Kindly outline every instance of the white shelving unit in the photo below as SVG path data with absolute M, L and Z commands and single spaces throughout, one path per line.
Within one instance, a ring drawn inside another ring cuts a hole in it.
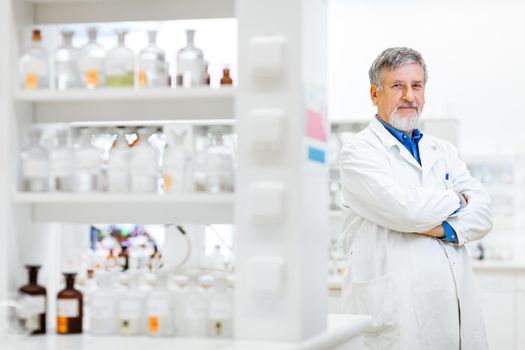
M 63 222 L 83 223 L 90 222 L 199 223 L 233 223 L 237 225 L 236 248 L 235 339 L 227 341 L 196 339 L 170 339 L 154 340 L 147 338 L 49 337 L 35 338 L 15 348 L 69 348 L 74 342 L 103 349 L 127 342 L 131 348 L 154 346 L 160 349 L 178 347 L 197 349 L 359 349 L 362 344 L 361 334 L 370 324 L 370 318 L 353 316 L 327 318 L 327 293 L 326 282 L 328 237 L 318 233 L 328 229 L 327 165 L 306 155 L 309 145 L 326 152 L 326 144 L 312 140 L 306 135 L 307 111 L 319 112 L 325 101 L 326 35 L 326 1 L 318 0 L 266 1 L 254 0 L 0 0 L 0 41 L 8 48 L 0 58 L 0 76 L 6 77 L 0 83 L 0 167 L 5 170 L 0 175 L 0 298 L 15 294 L 20 281 L 21 265 L 20 252 L 29 248 L 33 238 L 48 226 L 56 228 Z M 235 119 L 239 140 L 237 194 L 225 195 L 190 194 L 186 195 L 43 194 L 16 192 L 16 170 L 19 138 L 32 123 L 70 122 L 147 121 L 149 115 L 156 120 L 210 120 Z M 76 91 L 20 91 L 15 89 L 22 30 L 38 25 L 98 22 L 222 18 L 237 17 L 239 25 L 239 69 L 237 89 L 118 90 Z M 263 141 L 273 136 L 266 130 L 253 128 L 252 116 L 260 111 L 281 110 L 284 116 L 282 127 L 283 143 L 277 153 L 269 157 L 254 153 L 253 140 Z M 253 67 L 262 63 L 282 65 L 282 74 L 260 79 L 253 74 Z M 276 51 L 273 45 L 255 45 L 276 39 L 281 45 Z M 269 281 L 273 287 L 268 294 L 267 284 L 259 281 Z
M 59 122 L 71 122 L 84 121 L 93 122 L 111 120 L 131 121 L 152 118 L 156 120 L 173 120 L 180 119 L 193 120 L 208 119 L 208 120 L 233 118 L 235 89 L 231 88 L 212 89 L 207 87 L 201 88 L 179 89 L 115 89 L 52 91 L 16 91 L 14 95 L 14 101 L 31 103 L 33 110 L 33 121 L 38 123 Z
M 112 194 L 106 193 L 78 194 L 58 193 L 54 194 L 42 193 L 26 193 L 20 192 L 15 194 L 13 199 L 15 203 L 30 204 L 33 221 L 38 222 L 99 223 L 162 223 L 229 224 L 233 223 L 234 194 L 222 194 L 218 195 L 206 194 L 165 195 L 151 194 Z

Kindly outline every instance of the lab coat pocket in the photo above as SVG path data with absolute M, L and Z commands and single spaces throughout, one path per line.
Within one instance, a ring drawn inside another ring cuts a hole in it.
M 366 281 L 348 281 L 344 289 L 345 311 L 353 313 L 364 314 L 372 315 L 372 331 L 379 332 L 392 327 L 397 326 L 397 310 L 395 300 L 395 290 L 392 279 L 389 275 L 384 275 L 374 279 Z

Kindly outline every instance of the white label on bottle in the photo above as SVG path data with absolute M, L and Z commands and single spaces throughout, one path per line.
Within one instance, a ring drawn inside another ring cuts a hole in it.
M 48 164 L 46 160 L 30 159 L 26 159 L 22 164 L 22 176 L 26 178 L 47 178 Z
M 90 310 L 91 318 L 94 319 L 101 319 L 110 318 L 115 310 L 114 309 L 113 303 L 111 300 L 97 299 L 93 299 L 90 306 Z
M 46 309 L 46 297 L 42 295 L 43 296 L 32 296 L 30 297 L 31 299 L 30 303 L 31 307 L 31 313 L 36 314 L 41 314 L 45 313 Z
M 59 299 L 57 302 L 57 316 L 59 317 L 74 318 L 79 316 L 79 304 L 78 300 L 74 299 Z

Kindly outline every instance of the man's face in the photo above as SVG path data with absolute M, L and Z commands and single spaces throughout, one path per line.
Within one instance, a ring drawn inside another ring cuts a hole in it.
M 400 67 L 394 70 L 383 70 L 382 88 L 380 89 L 374 85 L 371 86 L 371 96 L 372 100 L 377 107 L 379 117 L 391 125 L 405 132 L 410 132 L 416 128 L 425 103 L 424 96 L 425 89 L 424 80 L 424 71 L 421 65 L 417 64 L 409 64 Z

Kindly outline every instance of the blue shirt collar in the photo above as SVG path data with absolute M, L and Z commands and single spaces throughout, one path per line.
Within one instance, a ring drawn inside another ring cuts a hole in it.
M 401 144 L 405 145 L 408 137 L 405 133 L 395 128 L 389 124 L 384 121 L 376 115 L 376 118 Z M 414 129 L 413 131 L 411 140 L 415 143 L 418 144 L 423 135 L 419 130 L 420 129 Z

